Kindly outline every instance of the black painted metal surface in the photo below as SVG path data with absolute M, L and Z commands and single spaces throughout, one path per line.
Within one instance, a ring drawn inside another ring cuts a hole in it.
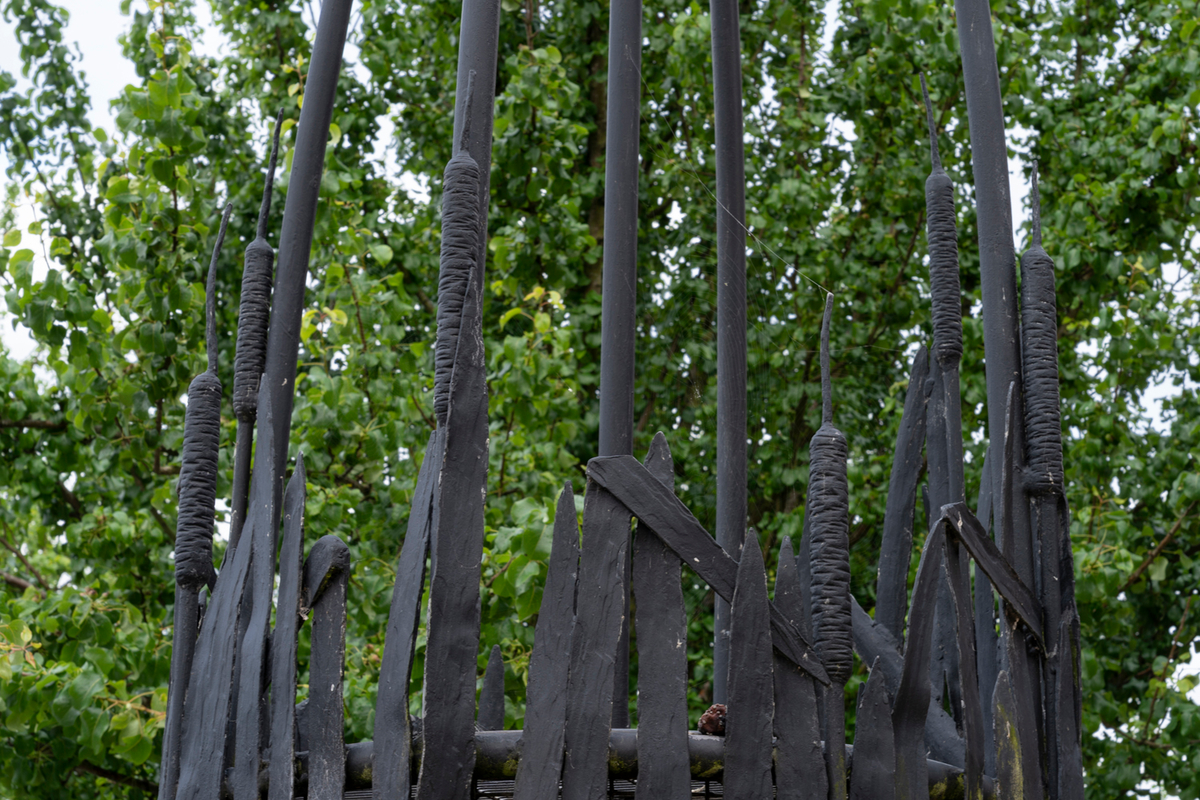
M 477 755 L 477 776 L 480 786 L 493 781 L 510 781 L 524 756 L 520 747 L 521 731 L 478 731 L 473 735 Z M 705 781 L 713 793 L 719 796 L 725 791 L 722 785 L 725 755 L 725 737 L 688 733 L 687 747 L 694 791 L 696 781 Z M 639 772 L 636 751 L 637 729 L 612 729 L 606 744 L 607 761 L 611 787 L 615 782 L 636 780 Z M 346 745 L 346 794 L 370 789 L 373 742 L 367 741 Z M 928 763 L 929 795 L 940 800 L 958 800 L 963 797 L 963 777 L 961 769 L 931 759 Z M 306 784 L 308 755 L 302 753 L 298 760 L 298 787 Z M 984 782 L 985 798 L 993 797 L 993 782 L 989 779 Z M 854 754 L 854 748 L 848 744 L 847 750 L 852 762 Z M 596 797 L 614 796 L 608 792 L 603 792 Z M 693 794 L 703 797 L 705 791 L 701 786 L 701 791 Z M 557 794 L 551 793 L 543 797 L 554 798 Z
M 756 536 L 752 532 L 743 548 L 737 574 L 737 582 L 731 607 L 730 651 L 726 732 L 724 787 L 728 796 L 747 799 L 769 797 L 772 791 L 772 748 L 774 705 L 772 671 L 773 652 L 769 619 L 766 572 Z
M 177 797 L 183 800 L 218 800 L 222 779 L 227 728 L 234 674 L 234 651 L 243 591 L 250 569 L 251 547 L 239 547 L 220 575 L 207 608 L 197 641 L 189 686 L 206 686 L 206 691 L 188 691 L 182 716 L 184 720 Z M 263 516 L 271 512 L 274 480 L 272 416 L 270 383 L 263 382 L 259 392 L 259 418 L 265 420 L 259 432 L 250 504 L 252 512 L 247 522 L 252 527 L 270 525 L 270 519 Z
M 427 752 L 418 778 L 419 798 L 468 798 L 473 771 L 474 751 L 471 735 L 475 724 L 477 655 L 481 612 L 480 579 L 484 532 L 484 500 L 488 457 L 487 434 L 488 428 L 486 384 L 479 294 L 471 286 L 467 294 L 450 390 L 450 408 L 442 439 L 444 450 L 433 509 L 431 571 L 424 685 L 424 727 Z
M 212 546 L 220 430 L 221 383 L 217 375 L 218 344 L 216 339 L 215 288 L 216 268 L 232 207 L 227 203 L 209 266 L 206 288 L 206 371 L 195 378 L 189 386 L 183 449 L 178 487 L 179 499 L 175 548 L 175 580 L 174 647 L 172 653 L 169 706 L 162 750 L 159 800 L 173 799 L 178 780 L 184 699 L 187 694 L 199 625 L 199 593 L 202 586 L 211 586 L 215 578 L 212 562 Z
M 247 509 L 246 536 L 237 549 L 250 551 L 250 571 L 241 599 L 243 615 L 249 615 L 245 627 L 239 625 L 236 662 L 236 688 L 234 762 L 231 783 L 234 800 L 255 800 L 258 795 L 258 778 L 261 752 L 265 744 L 262 740 L 264 719 L 267 709 L 263 701 L 266 686 L 269 630 L 275 574 L 275 521 L 279 518 L 276 513 L 273 486 L 257 486 L 257 473 Z
M 853 665 L 853 632 L 850 594 L 849 529 L 847 467 L 848 446 L 844 434 L 833 425 L 832 384 L 830 373 L 830 330 L 835 298 L 830 293 L 826 299 L 821 335 L 822 423 L 810 442 L 810 470 L 806 513 L 811 517 L 812 542 L 811 546 L 814 644 L 832 685 L 825 693 L 824 728 L 831 800 L 846 798 L 846 777 L 844 689 Z
M 608 779 L 607 746 L 613 701 L 612 688 L 617 649 L 624 620 L 625 600 L 624 578 L 629 545 L 630 511 L 604 487 L 589 479 L 584 508 L 583 538 L 577 597 L 576 622 L 571 654 L 571 665 L 568 686 L 562 788 L 563 800 L 587 800 L 602 795 Z
M 311 58 L 304 82 L 304 101 L 298 124 L 284 214 L 280 233 L 276 284 L 273 295 L 264 374 L 272 387 L 274 440 L 280 444 L 273 455 L 277 479 L 276 498 L 281 498 L 291 420 L 301 323 L 305 306 L 304 297 L 326 147 L 352 4 L 352 0 L 329 0 L 322 4 Z
M 1002 671 L 998 674 L 993 702 L 994 737 L 996 742 L 996 797 L 1000 800 L 1024 800 L 1025 793 L 1019 726 L 1016 716 L 1016 702 L 1007 671 Z
M 1012 717 L 1016 724 L 1020 753 L 1024 795 L 1032 800 L 1041 800 L 1045 793 L 1042 777 L 1042 762 L 1039 735 L 1041 717 L 1038 664 L 1033 650 L 1026 641 L 1028 628 L 1021 623 L 1019 612 L 1010 601 L 1002 603 L 1005 618 L 1001 624 L 1003 656 L 1009 674 L 1013 696 Z M 1019 419 L 1017 399 L 1017 386 L 1015 382 L 1009 385 L 999 473 L 999 503 L 994 504 L 993 515 L 999 517 L 999 531 L 1000 547 L 1005 561 L 1026 588 L 1024 594 L 1033 596 L 1018 565 L 1029 560 L 1020 557 L 1026 541 L 1020 534 L 1015 515 L 1005 515 L 1003 511 L 1014 507 L 1017 492 L 1014 483 L 1019 477 L 1016 470 L 1017 434 Z M 993 584 L 1003 597 L 1002 587 Z
M 308 706 L 308 797 L 312 800 L 340 800 L 345 780 L 344 717 L 342 698 L 342 685 L 344 665 L 347 591 L 351 561 L 348 546 L 335 536 L 325 535 L 314 544 L 305 563 L 303 596 L 305 606 L 312 609 L 312 633 Z
M 891 720 L 891 708 L 881 671 L 876 671 L 874 664 L 857 708 L 853 766 L 849 792 L 850 800 L 894 800 L 896 795 L 895 780 L 895 750 Z
M 479 167 L 480 179 L 477 191 L 479 230 L 477 247 L 475 288 L 482 298 L 487 239 L 487 222 L 490 193 L 490 175 L 501 4 L 499 0 L 464 0 L 460 25 L 454 120 L 454 142 L 463 141 L 463 128 L 470 127 L 465 149 Z M 473 93 L 468 90 L 472 73 L 478 90 Z
M 974 620 L 971 598 L 970 577 L 966 570 L 967 562 L 957 542 L 953 537 L 947 539 L 946 565 L 954 610 L 958 660 L 960 667 L 960 688 L 958 696 L 961 707 L 965 748 L 965 768 L 967 796 L 970 800 L 977 800 L 982 797 L 982 783 L 984 760 L 983 717 L 979 704 L 973 701 L 979 696 L 978 677 L 976 662 Z
M 716 180 L 717 300 L 717 415 L 716 444 L 717 478 L 715 531 L 717 542 L 735 557 L 740 553 L 746 532 L 747 504 L 747 396 L 746 333 L 747 326 L 746 267 L 745 184 L 739 9 L 738 0 L 710 0 L 710 17 L 713 78 Z M 713 670 L 713 703 L 727 703 L 726 687 L 730 661 L 730 607 L 719 597 L 715 600 Z
M 931 529 L 926 539 L 914 585 L 907 629 L 908 635 L 900 681 L 894 702 L 892 716 L 896 763 L 896 800 L 921 800 L 925 795 L 927 783 L 927 769 L 925 753 L 925 723 L 930 701 L 929 654 L 934 634 L 933 626 L 938 584 L 943 562 L 946 523 L 940 519 Z
M 687 798 L 691 791 L 687 749 L 688 714 L 687 623 L 682 587 L 680 559 L 644 524 L 639 521 L 634 536 L 632 588 L 636 606 L 636 628 L 638 639 L 638 751 L 639 773 L 636 792 L 638 800 Z M 675 480 L 672 457 L 664 435 L 659 431 L 652 441 L 644 463 L 648 472 L 668 489 L 673 489 Z
M 774 715 L 774 729 L 776 740 L 775 772 L 776 796 L 782 800 L 825 800 L 828 790 L 818 709 L 817 684 L 810 676 L 776 653 L 773 672 L 775 706 Z M 774 598 L 775 604 L 785 616 L 803 632 L 807 624 L 797 563 L 792 551 L 791 539 L 785 537 L 780 548 Z
M 974 577 L 974 604 L 977 658 L 979 681 L 979 700 L 984 720 L 985 774 L 995 775 L 995 747 L 992 697 L 994 693 L 999 666 L 996 609 L 995 597 L 989 580 L 982 570 L 977 568 Z M 976 508 L 978 517 L 986 535 L 992 529 L 992 498 L 993 488 L 991 451 L 990 447 L 985 456 Z
M 609 45 L 606 126 L 603 273 L 599 410 L 599 456 L 626 455 L 633 453 L 637 265 L 642 17 L 642 0 L 613 0 L 609 7 Z M 628 655 L 629 575 L 623 577 L 624 622 L 616 649 L 612 722 L 616 728 L 628 725 Z
M 248 492 L 254 423 L 257 416 L 257 397 L 259 382 L 265 366 L 271 295 L 274 278 L 275 252 L 266 240 L 279 140 L 283 114 L 282 109 L 276 119 L 256 237 L 245 250 L 238 318 L 233 406 L 238 423 L 235 448 L 229 543 L 229 550 L 236 548 L 244 522 Z
M 1024 469 L 1025 443 L 1020 343 L 1018 336 L 1018 303 L 1004 119 L 990 8 L 987 0 L 955 0 L 967 101 L 978 224 L 988 403 L 988 433 L 992 443 L 1010 435 L 1015 441 L 1013 464 L 1016 469 Z M 1026 585 L 1035 586 L 1037 543 L 1033 540 L 1029 505 L 1020 492 L 1010 493 L 1007 503 L 997 504 L 993 513 L 1012 529 L 1012 554 L 1007 556 Z M 1022 653 L 1030 683 L 1025 686 L 1019 673 L 1010 674 L 1014 692 L 1022 706 L 1032 705 L 1037 728 L 1042 731 L 1041 666 L 1034 654 Z M 1017 411 L 1011 427 L 1006 426 L 1009 386 L 1017 385 L 1012 401 Z M 1025 789 L 1032 796 L 1041 796 L 1044 789 L 1030 780 Z M 1026 763 L 1026 775 L 1042 775 L 1041 767 Z
M 302 453 L 284 493 L 283 532 L 279 561 L 279 581 L 274 632 L 271 640 L 270 679 L 270 751 L 268 800 L 289 800 L 294 796 L 295 714 L 298 636 L 302 618 L 303 518 L 306 495 L 306 475 Z
M 917 489 L 922 473 L 923 462 L 922 453 L 926 431 L 926 405 L 928 398 L 925 385 L 929 369 L 928 351 L 922 346 L 913 359 L 890 475 L 881 547 L 879 557 L 875 615 L 875 620 L 884 626 L 899 643 L 903 641 L 908 592 L 907 581 L 912 548 Z
M 667 545 L 721 597 L 731 600 L 736 583 L 737 563 L 722 549 L 674 494 L 651 476 L 642 465 L 630 456 L 596 457 L 588 463 L 589 478 L 612 493 L 642 522 L 647 524 Z M 817 656 L 792 623 L 772 604 L 769 609 L 774 647 L 786 657 L 823 683 L 828 683 L 829 679 Z
M 563 760 L 564 730 L 567 716 L 568 684 L 575 623 L 575 606 L 580 557 L 579 530 L 571 482 L 567 482 L 560 495 L 556 511 L 551 554 L 530 663 L 524 733 L 521 742 L 523 757 L 515 775 L 514 797 L 520 800 L 538 800 L 558 792 Z
M 504 669 L 503 657 L 499 645 L 494 645 L 490 653 L 479 701 L 477 730 L 503 730 L 505 718 Z
M 855 651 L 865 663 L 873 664 L 872 670 L 877 669 L 881 672 L 889 695 L 894 698 L 898 692 L 901 681 L 904 659 L 900 646 L 885 629 L 873 620 L 852 597 L 852 609 L 855 643 Z M 931 695 L 925 725 L 925 747 L 930 758 L 960 767 L 964 765 L 964 743 L 957 729 L 955 721 Z
M 375 800 L 388 800 L 403 792 L 406 796 L 411 786 L 411 733 L 409 715 L 409 686 L 420 617 L 420 602 L 424 591 L 436 478 L 441 470 L 442 451 L 438 431 L 430 435 L 415 490 L 404 541 L 401 549 L 389 615 L 376 701 L 374 782 L 372 786 Z

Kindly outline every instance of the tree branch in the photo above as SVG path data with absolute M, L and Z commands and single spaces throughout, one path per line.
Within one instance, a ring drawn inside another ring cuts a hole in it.
M 175 542 L 175 533 L 174 529 L 168 522 L 159 510 L 151 504 L 149 507 L 151 514 L 164 532 L 167 537 L 171 542 Z
M 85 760 L 79 763 L 75 768 L 76 772 L 90 774 L 120 785 L 136 788 L 153 795 L 157 795 L 159 788 L 157 784 L 138 778 L 124 775 L 104 768 Z
M 1119 588 L 1118 593 L 1123 592 L 1135 583 L 1161 553 L 1166 546 L 1170 543 L 1192 511 L 1196 504 L 1195 500 L 1179 516 L 1170 530 Z
M 82 505 L 78 498 L 65 484 L 60 481 L 58 487 L 64 499 L 72 509 L 78 519 L 83 517 L 83 510 Z
M 6 537 L 0 535 L 0 544 L 14 554 L 34 577 L 38 583 L 48 594 L 51 591 L 49 585 L 40 573 L 16 547 L 14 547 Z M 0 523 L 7 533 L 7 525 L 0 521 Z
M 25 428 L 38 429 L 52 431 L 61 431 L 66 429 L 67 425 L 66 421 L 55 422 L 46 420 L 32 419 L 28 419 L 16 420 L 0 420 L 0 428 Z
M 9 585 L 21 591 L 25 591 L 27 589 L 34 588 L 30 582 L 6 572 L 0 572 L 0 580 Z

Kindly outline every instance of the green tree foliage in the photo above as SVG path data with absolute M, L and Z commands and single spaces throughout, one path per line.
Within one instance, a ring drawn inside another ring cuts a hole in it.
M 196 54 L 194 0 L 122 0 L 128 27 L 121 44 L 139 77 L 116 98 L 93 98 L 63 31 L 67 14 L 50 0 L 4 0 L 20 44 L 24 81 L 0 72 L 0 144 L 9 163 L 0 270 L 10 320 L 38 342 L 25 362 L 0 354 L 0 571 L 0 795 L 94 798 L 145 793 L 155 779 L 169 667 L 174 517 L 186 384 L 202 367 L 204 275 L 221 205 L 236 207 L 217 276 L 221 380 L 230 387 L 242 251 L 253 237 L 270 121 L 282 106 L 289 148 L 311 47 L 309 2 L 211 0 L 211 12 L 229 46 L 219 58 Z M 1197 296 L 1197 15 L 1180 0 L 1052 4 L 1000 0 L 992 4 L 1011 146 L 1041 163 L 1046 243 L 1059 268 L 1060 349 L 1069 489 L 1085 653 L 1085 758 L 1092 798 L 1158 792 L 1196 799 L 1200 709 L 1185 697 L 1195 680 L 1173 678 L 1200 628 L 1200 502 Z M 825 7 L 810 0 L 742 3 L 749 223 L 751 519 L 771 563 L 780 538 L 800 536 L 809 439 L 819 422 L 816 347 L 824 286 L 838 292 L 834 364 L 838 424 L 850 438 L 854 592 L 869 610 L 893 443 L 913 349 L 930 338 L 923 215 L 928 156 L 917 70 L 929 75 L 946 167 L 959 187 L 965 341 L 963 421 L 969 436 L 968 493 L 973 497 L 986 440 L 978 274 L 969 145 L 952 5 L 903 1 L 840 3 L 824 50 Z M 432 366 L 441 171 L 450 154 L 458 3 L 358 2 L 323 178 L 291 445 L 309 464 L 308 539 L 336 532 L 354 554 L 348 638 L 348 737 L 368 739 L 394 565 L 432 415 Z M 596 447 L 607 14 L 603 4 L 503 0 L 484 320 L 492 428 L 482 653 L 500 643 L 509 669 L 508 724 L 518 726 L 556 495 L 565 479 L 582 493 L 582 468 Z M 715 397 L 714 166 L 707 6 L 688 0 L 648 3 L 644 25 L 636 448 L 664 429 L 675 453 L 679 491 L 703 523 L 713 518 Z M 689 579 L 691 699 L 695 711 L 708 705 L 712 597 Z M 113 101 L 117 130 L 91 127 L 90 104 Z M 271 221 L 276 239 L 291 152 L 287 150 Z M 229 496 L 230 448 L 224 448 L 219 496 Z M 1147 410 L 1147 391 L 1159 385 L 1162 415 Z M 227 405 L 222 443 L 231 445 L 236 424 Z M 16 203 L 34 209 L 34 223 L 17 225 Z

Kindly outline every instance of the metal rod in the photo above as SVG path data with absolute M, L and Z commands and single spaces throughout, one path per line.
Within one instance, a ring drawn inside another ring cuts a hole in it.
M 1015 470 L 1024 471 L 1025 439 L 1014 242 L 1003 109 L 990 8 L 988 0 L 955 0 L 969 121 L 978 223 L 988 406 L 988 432 L 991 443 L 1003 441 L 1010 384 L 1015 384 L 1012 436 Z M 1012 563 L 1023 581 L 1033 588 L 1040 571 L 1037 567 L 1037 543 L 1033 541 L 1030 507 L 1022 492 L 1011 492 L 1011 503 L 999 502 L 993 506 L 998 528 L 1009 524 L 1012 532 Z M 1016 702 L 1031 705 L 1037 729 L 1043 734 L 1040 691 L 1025 697 L 1019 675 L 1014 670 Z M 1025 671 L 1033 688 L 1041 685 L 1039 659 L 1025 651 Z M 1026 773 L 1041 776 L 1040 766 Z
M 265 376 L 272 388 L 274 439 L 275 515 L 272 530 L 277 529 L 286 467 L 301 323 L 305 303 L 304 298 L 326 146 L 350 14 L 352 0 L 326 0 L 321 9 L 312 58 L 305 82 L 304 101 L 297 130 L 294 153 L 279 243 L 278 264 L 268 337 Z
M 716 540 L 728 552 L 738 559 L 745 536 L 747 512 L 747 432 L 746 275 L 745 188 L 739 16 L 737 0 L 711 0 L 710 8 L 714 90 L 717 221 L 717 443 Z M 727 701 L 730 607 L 723 599 L 715 598 L 713 702 L 723 704 Z
M 238 420 L 234 456 L 233 486 L 229 540 L 223 560 L 223 564 L 230 559 L 238 544 L 246 517 L 246 507 L 248 496 L 255 421 Z
M 512 780 L 523 755 L 519 745 L 524 732 L 520 730 L 476 731 L 474 736 L 477 755 L 475 777 L 480 780 Z M 688 754 L 692 779 L 700 781 L 720 781 L 723 776 L 725 753 L 725 737 L 693 733 L 688 733 Z M 637 729 L 614 729 L 610 732 L 606 757 L 609 777 L 617 779 L 635 778 L 638 774 Z M 364 741 L 346 745 L 346 772 L 345 791 L 371 788 L 374 742 Z M 928 758 L 927 767 L 929 795 L 952 800 L 963 797 L 964 776 L 960 768 Z M 309 755 L 301 753 L 299 757 L 297 796 L 305 797 Z M 994 787 L 990 778 L 984 778 L 984 798 L 996 797 Z M 414 762 L 422 756 L 422 741 L 414 736 L 413 746 Z M 852 762 L 855 747 L 846 744 L 847 755 Z
M 266 240 L 283 114 L 282 109 L 277 116 L 264 186 L 256 237 L 245 250 L 238 321 L 233 402 L 235 415 L 238 420 L 234 462 L 230 533 L 225 558 L 229 558 L 236 547 L 245 521 L 254 426 L 257 413 L 257 391 L 265 363 L 271 289 L 274 278 L 275 253 Z
M 601 365 L 600 388 L 599 455 L 632 455 L 635 360 L 640 113 L 642 0 L 614 0 L 610 6 L 606 152 Z M 629 574 L 624 577 L 625 619 L 617 651 L 614 676 L 613 727 L 624 727 L 628 724 L 629 606 Z
M 161 763 L 159 800 L 174 800 L 179 776 L 179 767 L 182 738 L 183 712 L 198 631 L 198 588 L 175 584 L 175 600 L 172 659 L 168 698 L 168 710 Z
M 481 178 L 479 188 L 479 217 L 481 226 L 478 246 L 476 288 L 482 303 L 484 270 L 487 241 L 487 223 L 490 192 L 490 174 L 501 3 L 497 0 L 463 0 L 459 37 L 454 124 L 454 143 L 462 140 L 464 126 L 469 128 L 464 146 L 479 167 Z M 476 91 L 469 92 L 470 76 L 473 71 Z

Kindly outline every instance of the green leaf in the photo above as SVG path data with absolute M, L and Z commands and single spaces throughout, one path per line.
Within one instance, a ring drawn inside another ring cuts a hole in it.
M 13 229 L 5 232 L 3 239 L 3 247 L 14 247 L 20 244 L 22 237 L 21 231 L 17 229 Z
M 1148 570 L 1149 575 L 1152 581 L 1159 582 L 1165 580 L 1166 576 L 1167 568 L 1169 564 L 1168 560 L 1162 556 L 1158 556 L 1151 564 Z
M 369 249 L 373 256 L 381 265 L 386 266 L 390 263 L 394 255 L 391 247 L 385 244 L 376 243 L 370 245 Z

